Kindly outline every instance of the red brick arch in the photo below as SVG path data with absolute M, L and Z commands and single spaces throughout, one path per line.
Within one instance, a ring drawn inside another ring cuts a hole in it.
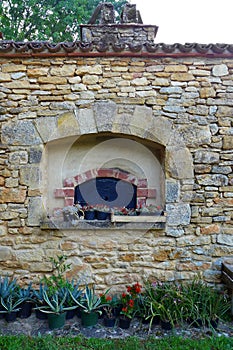
M 76 186 L 81 184 L 92 179 L 100 177 L 110 177 L 122 180 L 137 186 L 137 204 L 138 206 L 142 205 L 146 205 L 146 198 L 156 198 L 156 189 L 148 189 L 148 183 L 147 179 L 143 178 L 139 179 L 133 175 L 126 172 L 120 169 L 106 168 L 102 168 L 96 169 L 89 170 L 81 174 L 79 174 L 71 178 L 64 179 L 63 184 L 64 188 L 56 189 L 54 193 L 56 198 L 64 198 L 64 205 L 73 205 L 74 201 L 74 190 Z

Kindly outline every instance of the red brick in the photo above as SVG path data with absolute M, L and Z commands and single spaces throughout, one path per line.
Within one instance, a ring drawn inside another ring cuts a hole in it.
M 148 189 L 144 188 L 137 188 L 137 197 L 148 197 Z
M 138 184 L 137 182 L 138 187 L 143 188 L 147 188 L 148 186 L 148 184 L 147 179 L 138 179 Z
M 67 189 L 63 188 L 63 190 L 65 197 L 73 197 L 74 195 L 74 189 L 68 188 L 70 189 Z

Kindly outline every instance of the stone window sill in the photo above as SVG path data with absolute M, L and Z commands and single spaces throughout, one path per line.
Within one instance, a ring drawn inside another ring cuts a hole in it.
M 44 230 L 50 229 L 48 230 L 89 230 L 93 229 L 102 230 L 114 230 L 131 229 L 135 230 L 148 229 L 160 230 L 165 228 L 166 220 L 166 216 L 164 215 L 155 216 L 151 215 L 130 216 L 116 215 L 112 215 L 111 221 L 107 220 L 102 221 L 100 220 L 89 220 L 67 221 L 56 220 L 49 219 L 41 222 L 40 228 Z

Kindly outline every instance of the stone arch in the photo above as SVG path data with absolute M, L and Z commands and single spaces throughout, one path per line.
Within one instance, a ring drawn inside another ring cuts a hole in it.
M 167 226 L 172 228 L 189 224 L 191 215 L 190 203 L 186 201 L 184 203 L 180 197 L 180 190 L 183 181 L 192 182 L 194 177 L 193 172 L 193 160 L 190 152 L 186 145 L 181 132 L 175 131 L 173 122 L 162 116 L 154 116 L 152 108 L 144 106 L 139 106 L 119 105 L 112 101 L 97 101 L 90 107 L 83 109 L 75 109 L 57 117 L 51 122 L 52 128 L 49 133 L 42 128 L 38 122 L 36 125 L 37 131 L 40 136 L 47 145 L 57 142 L 67 142 L 63 140 L 71 140 L 69 143 L 82 136 L 92 135 L 96 134 L 100 135 L 106 133 L 114 138 L 117 134 L 123 137 L 136 138 L 142 142 L 156 143 L 164 147 L 165 151 L 164 155 L 165 173 L 165 201 L 168 214 Z M 73 203 L 73 189 L 64 187 L 60 188 L 56 187 L 57 190 L 56 195 L 62 194 L 65 205 L 69 205 Z M 119 109 L 125 110 L 126 112 L 119 114 Z M 126 111 L 130 109 L 132 113 Z
M 154 116 L 152 108 L 144 106 L 135 106 L 133 113 L 127 114 L 119 115 L 118 110 L 119 105 L 112 101 L 101 101 L 93 103 L 92 107 L 78 110 L 75 106 L 73 110 L 56 117 L 45 117 L 36 119 L 36 129 L 42 140 L 45 143 L 73 136 L 77 137 L 85 135 L 104 132 L 108 132 L 112 134 L 121 134 L 138 137 L 145 140 L 158 143 L 166 148 L 166 162 L 167 174 L 178 179 L 193 178 L 193 163 L 191 154 L 186 145 L 181 133 L 174 131 L 173 122 L 162 116 Z

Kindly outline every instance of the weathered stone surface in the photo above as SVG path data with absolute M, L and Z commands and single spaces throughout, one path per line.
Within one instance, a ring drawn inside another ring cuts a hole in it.
M 40 168 L 36 166 L 29 165 L 25 165 L 20 168 L 20 184 L 29 186 L 32 189 L 39 188 L 40 184 Z
M 36 119 L 35 123 L 37 131 L 44 143 L 45 142 L 55 139 L 57 135 L 57 118 L 53 117 L 41 117 Z
M 27 74 L 30 78 L 31 77 L 46 76 L 48 74 L 49 68 L 47 67 L 38 67 L 36 68 L 31 68 L 27 69 Z
M 212 173 L 226 174 L 230 174 L 232 170 L 230 166 L 213 166 L 212 169 Z
M 208 126 L 201 126 L 193 124 L 191 129 L 189 125 L 183 125 L 178 127 L 177 130 L 179 132 L 183 139 L 186 145 L 194 147 L 205 144 L 210 144 L 211 140 L 211 134 Z
M 8 202 L 17 203 L 24 203 L 26 196 L 26 191 L 25 189 L 17 188 L 0 188 L 0 203 L 10 203 Z
M 162 94 L 181 94 L 183 91 L 181 87 L 164 87 L 162 88 L 161 88 L 159 92 Z
M 193 162 L 192 157 L 187 148 L 182 148 L 168 147 L 167 150 L 166 170 L 170 177 L 177 179 L 185 179 L 189 178 L 189 179 L 193 178 Z
M 229 246 L 233 246 L 233 235 L 221 234 L 217 236 L 217 241 L 219 244 L 223 244 Z
M 0 82 L 7 82 L 11 81 L 11 75 L 7 73 L 1 73 L 0 71 Z
M 9 162 L 12 164 L 26 164 L 28 161 L 28 153 L 25 151 L 16 151 L 12 153 L 9 156 Z
M 43 147 L 41 146 L 37 146 L 39 147 L 34 147 L 30 148 L 29 153 L 29 163 L 33 164 L 33 163 L 37 164 L 35 163 L 40 163 L 42 156 L 43 151 Z
M 187 72 L 188 70 L 187 66 L 183 65 L 176 64 L 178 65 L 167 65 L 164 70 L 166 72 Z
M 201 88 L 200 91 L 200 97 L 203 98 L 215 97 L 216 96 L 216 92 L 214 88 L 206 87 L 205 88 Z
M 227 106 L 218 106 L 218 108 L 216 114 L 217 117 L 227 117 L 232 116 L 233 112 L 233 107 Z
M 54 67 L 50 70 L 50 74 L 52 75 L 65 77 L 72 76 L 74 75 L 76 67 L 76 65 L 65 65 L 61 67 Z
M 11 260 L 12 258 L 12 251 L 11 249 L 7 247 L 2 247 L 1 245 L 0 250 L 0 261 L 4 261 Z
M 42 76 L 38 78 L 38 83 L 47 84 L 65 84 L 67 83 L 67 79 L 63 77 L 51 76 L 45 76 L 47 77 Z
M 86 109 L 81 109 L 76 112 L 76 117 L 78 121 L 80 129 L 80 134 L 84 134 L 93 133 L 97 132 L 97 129 L 94 117 L 94 114 L 93 109 L 84 108 Z
M 57 137 L 63 137 L 73 135 L 79 135 L 80 133 L 79 124 L 77 119 L 74 113 L 72 112 L 68 112 L 59 116 L 57 120 Z
M 223 139 L 223 149 L 228 150 L 232 150 L 233 148 L 233 135 L 226 135 L 228 136 L 224 136 Z
M 137 79 L 133 79 L 131 83 L 133 86 L 144 86 L 148 85 L 148 80 L 145 78 L 135 78 Z
M 199 175 L 195 178 L 197 178 L 197 182 L 201 185 L 208 186 L 224 186 L 228 184 L 228 180 L 227 176 L 220 174 L 215 174 L 211 175 L 205 174 L 207 175 Z
M 201 227 L 200 230 L 201 234 L 208 234 L 206 235 L 213 234 L 219 234 L 220 232 L 220 226 L 216 224 L 212 224 L 204 227 Z
M 117 105 L 113 102 L 108 101 L 110 102 L 99 102 L 95 103 L 94 108 L 94 116 L 97 127 L 97 129 L 100 133 L 100 131 L 111 130 L 112 126 L 117 110 Z
M 178 202 L 180 194 L 180 189 L 179 182 L 170 181 L 166 181 L 166 201 L 167 203 Z
M 3 224 L 3 221 L 0 221 L 0 237 L 6 236 L 8 232 L 7 227 L 7 226 Z
M 22 71 L 26 71 L 26 66 L 22 64 L 16 64 L 12 62 L 12 63 L 3 64 L 2 67 L 2 72 L 6 72 L 8 73 Z
M 42 202 L 42 198 L 38 197 L 33 197 L 29 198 L 28 210 L 28 214 L 27 225 L 30 226 L 39 226 L 44 214 L 44 211 L 42 210 L 43 206 Z
M 219 163 L 219 153 L 215 152 L 213 152 L 198 150 L 200 151 L 195 152 L 195 158 L 194 158 L 196 163 L 200 163 L 205 164 L 205 163 L 210 164 Z
M 194 76 L 192 74 L 188 73 L 173 73 L 171 76 L 171 80 L 180 81 L 189 81 L 194 80 Z
M 227 65 L 223 64 L 218 64 L 220 65 L 216 65 L 214 66 L 212 72 L 214 77 L 215 76 L 224 76 L 229 74 L 228 68 Z
M 100 78 L 96 75 L 85 75 L 82 80 L 83 84 L 86 85 L 93 85 L 98 83 L 99 79 Z
M 75 72 L 75 74 L 79 76 L 79 75 L 81 76 L 87 73 L 89 74 L 93 74 L 97 75 L 102 74 L 102 66 L 97 64 L 98 65 L 90 66 L 86 65 L 78 67 Z
M 179 204 L 175 205 L 169 204 L 166 206 L 167 214 L 167 224 L 171 226 L 187 225 L 190 223 L 191 215 L 191 210 L 189 205 L 187 204 Z
M 42 141 L 39 136 L 32 122 L 30 121 L 19 121 L 15 123 L 11 123 L 11 122 L 3 124 L 2 129 L 2 141 L 4 144 L 17 145 L 34 145 L 42 143 Z

